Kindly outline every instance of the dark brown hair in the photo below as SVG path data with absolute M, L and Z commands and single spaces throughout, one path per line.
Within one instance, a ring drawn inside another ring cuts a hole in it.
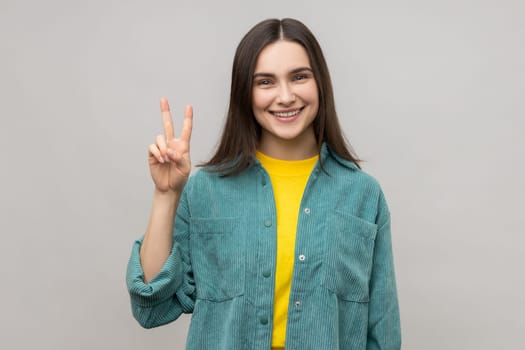
M 334 152 L 341 157 L 354 163 L 359 167 L 359 159 L 353 155 L 340 127 L 336 112 L 332 85 L 327 65 L 318 42 L 308 28 L 302 23 L 294 19 L 286 18 L 281 20 L 277 19 L 264 20 L 253 27 L 243 38 L 239 44 L 236 51 L 233 64 L 229 107 L 225 124 L 220 142 L 214 155 L 209 161 L 199 165 L 204 166 L 209 170 L 226 175 L 234 175 L 254 165 L 256 147 L 261 135 L 261 128 L 254 117 L 252 109 L 252 90 L 254 69 L 260 52 L 268 45 L 279 40 L 287 40 L 300 44 L 307 52 L 318 88 L 319 100 L 319 110 L 313 124 L 319 152 L 323 142 Z

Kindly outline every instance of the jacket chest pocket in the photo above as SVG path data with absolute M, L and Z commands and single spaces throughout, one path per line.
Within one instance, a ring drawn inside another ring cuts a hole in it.
M 190 219 L 190 251 L 192 267 L 195 281 L 197 298 L 215 301 L 222 301 L 231 299 L 244 293 L 245 271 L 245 240 L 240 219 L 232 218 L 210 218 L 205 219 Z
M 336 211 L 331 215 L 327 225 L 325 254 L 323 263 L 324 271 L 323 285 L 343 300 L 359 302 L 369 302 L 369 284 L 373 262 L 374 247 L 377 230 L 377 225 L 354 216 Z

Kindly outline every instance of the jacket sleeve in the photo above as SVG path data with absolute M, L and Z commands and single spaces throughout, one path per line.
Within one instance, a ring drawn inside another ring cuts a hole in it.
M 368 329 L 367 350 L 397 350 L 401 349 L 401 335 L 400 318 L 396 284 L 392 249 L 392 245 L 390 227 L 390 214 L 382 192 L 381 193 L 379 202 L 377 219 L 378 229 L 375 242 L 373 266 L 371 275 Z
M 183 313 L 192 313 L 195 301 L 194 295 L 195 289 L 189 253 L 189 216 L 186 189 L 181 197 L 175 218 L 173 247 L 160 272 L 148 284 L 144 283 L 144 275 L 139 256 L 142 239 L 137 240 L 133 245 L 131 256 L 128 263 L 126 280 L 131 302 L 132 314 L 143 328 L 151 328 L 163 325 L 175 320 Z

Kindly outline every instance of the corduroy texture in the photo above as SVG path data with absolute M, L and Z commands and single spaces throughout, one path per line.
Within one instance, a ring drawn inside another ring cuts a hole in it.
M 258 161 L 255 166 L 236 176 L 224 177 L 201 170 L 191 177 L 186 186 L 175 218 L 174 247 L 161 272 L 148 285 L 144 284 L 139 254 L 141 239 L 134 244 L 128 268 L 127 279 L 133 314 L 142 326 L 149 328 L 173 321 L 183 313 L 193 313 L 186 350 L 269 350 L 271 345 L 276 254 L 276 210 L 270 178 Z M 377 182 L 353 164 L 340 158 L 323 145 L 320 156 L 328 175 L 317 164 L 311 174 L 302 199 L 297 228 L 295 258 L 286 332 L 286 349 L 309 350 L 398 350 L 401 346 L 400 321 L 391 244 L 389 211 L 383 194 Z

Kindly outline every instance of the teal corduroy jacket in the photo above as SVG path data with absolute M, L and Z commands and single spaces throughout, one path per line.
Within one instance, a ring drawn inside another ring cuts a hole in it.
M 141 238 L 134 243 L 127 271 L 127 285 L 131 298 L 132 314 L 144 328 L 150 328 L 166 324 L 176 319 L 183 313 L 193 313 L 186 345 L 186 350 L 269 350 L 271 345 L 276 254 L 276 211 L 270 178 L 259 162 L 239 175 L 226 177 L 201 169 L 189 179 L 180 201 L 174 224 L 174 243 L 171 253 L 159 274 L 148 285 L 144 283 L 139 253 Z M 400 320 L 391 242 L 390 215 L 383 193 L 377 181 L 350 162 L 340 158 L 323 145 L 320 157 L 326 172 L 317 164 L 311 174 L 303 195 L 298 222 L 294 265 L 286 333 L 286 350 L 398 350 L 401 346 Z

